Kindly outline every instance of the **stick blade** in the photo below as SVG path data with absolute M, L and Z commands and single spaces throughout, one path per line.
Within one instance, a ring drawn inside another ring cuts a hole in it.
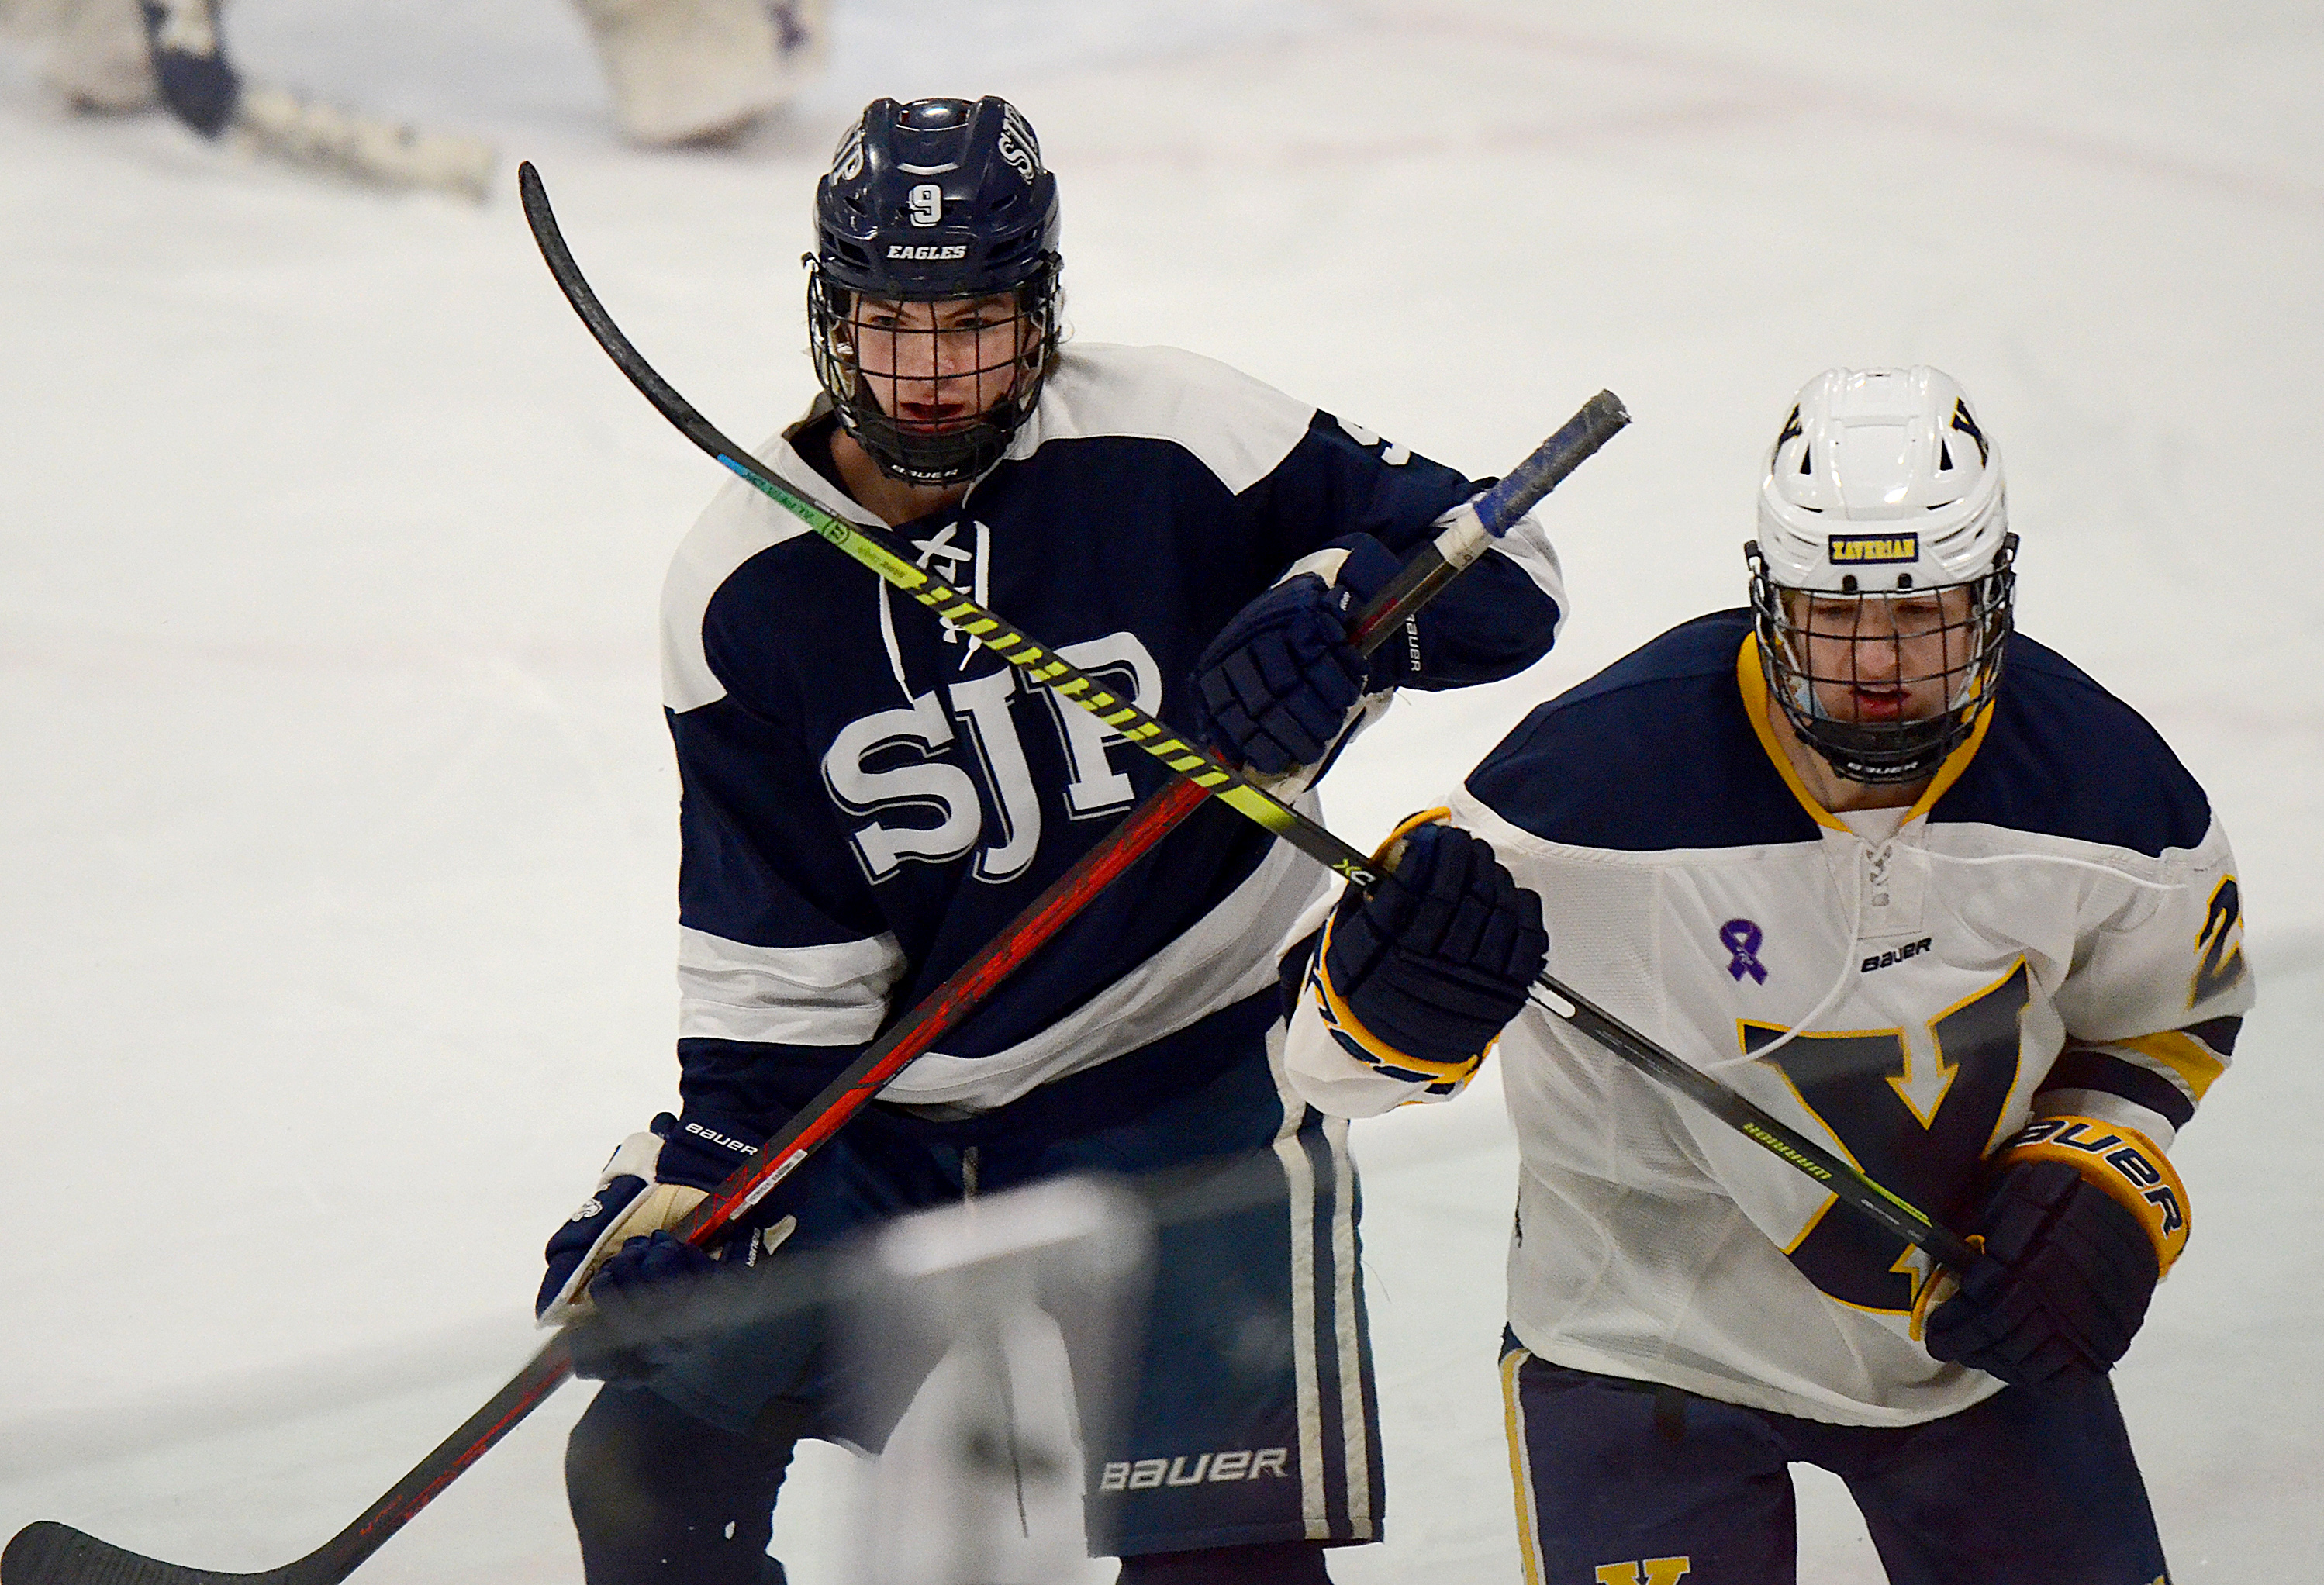
M 166 1562 L 127 1551 L 60 1523 L 41 1520 L 21 1530 L 0 1553 L 0 1585 L 290 1585 L 309 1579 L 296 1563 L 259 1574 L 209 1571 Z

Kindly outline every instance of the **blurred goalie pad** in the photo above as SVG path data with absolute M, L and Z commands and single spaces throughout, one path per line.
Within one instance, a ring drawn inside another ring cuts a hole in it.
M 1138 1194 L 1099 1178 L 1056 1180 L 900 1220 L 876 1238 L 849 1330 L 864 1421 L 896 1427 L 860 1488 L 854 1577 L 867 1585 L 1044 1585 L 1086 1577 L 1083 1445 L 1103 1436 L 1134 1396 L 1135 1348 L 1151 1265 L 1151 1219 Z
M 825 0 L 576 0 L 595 40 L 622 129 L 630 139 L 650 145 L 716 140 L 740 134 L 762 115 L 785 106 L 820 68 L 826 39 Z

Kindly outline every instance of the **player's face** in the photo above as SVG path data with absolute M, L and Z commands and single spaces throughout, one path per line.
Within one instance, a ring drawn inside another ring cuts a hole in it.
M 962 428 L 1001 403 L 1015 388 L 1027 352 L 1028 324 L 1013 294 L 1004 293 L 972 299 L 897 301 L 857 297 L 848 321 L 859 372 L 878 405 L 905 431 L 934 435 Z
M 1932 719 L 1955 703 L 1976 656 L 1978 633 L 1970 589 L 1959 587 L 1890 595 L 1827 594 L 1795 590 L 1784 595 L 1794 644 L 1799 648 L 1821 713 L 1838 722 L 1871 724 Z

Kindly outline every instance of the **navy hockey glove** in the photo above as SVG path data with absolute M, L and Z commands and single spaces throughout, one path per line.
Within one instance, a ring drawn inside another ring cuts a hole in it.
M 1537 895 L 1518 886 L 1485 841 L 1445 824 L 1406 824 L 1383 851 L 1403 844 L 1391 874 L 1368 895 L 1351 890 L 1334 911 L 1322 945 L 1320 973 L 1328 1011 L 1343 1028 L 1351 1016 L 1364 1035 L 1401 1055 L 1436 1066 L 1472 1063 L 1526 1003 L 1528 989 L 1545 964 L 1548 943 Z
M 1407 646 L 1391 641 L 1368 660 L 1349 639 L 1351 616 L 1401 569 L 1395 557 L 1377 539 L 1359 534 L 1333 543 L 1346 553 L 1329 582 L 1314 572 L 1301 572 L 1277 584 L 1242 608 L 1202 653 L 1191 677 L 1194 738 L 1227 762 L 1271 777 L 1322 762 L 1363 696 L 1390 687 L 1411 668 Z
M 590 1286 L 613 1263 L 622 1263 L 613 1286 L 630 1287 L 712 1258 L 667 1233 L 696 1208 L 712 1190 L 758 1153 L 728 1120 L 692 1115 L 682 1120 L 665 1112 L 654 1118 L 648 1132 L 630 1136 L 612 1155 L 589 1198 L 551 1238 L 544 1252 L 548 1268 L 535 1306 L 542 1324 L 561 1324 L 588 1310 Z M 788 1221 L 760 1235 L 770 1249 L 790 1230 Z M 686 1252 L 676 1256 L 664 1244 Z
M 1927 1317 L 1925 1344 L 1932 1357 L 1980 1369 L 2014 1385 L 2031 1387 L 2078 1373 L 2102 1374 L 2123 1356 L 2142 1323 L 2157 1282 L 2185 1241 L 2185 1193 L 2166 1156 L 2142 1135 L 2086 1118 L 2039 1120 L 2005 1147 L 1978 1223 L 1984 1249 L 1978 1260 Z

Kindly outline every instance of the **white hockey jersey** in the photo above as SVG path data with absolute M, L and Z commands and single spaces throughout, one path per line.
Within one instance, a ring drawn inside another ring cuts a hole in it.
M 1518 881 L 1544 898 L 1553 974 L 1957 1229 L 1974 1217 L 1980 1160 L 2034 1115 L 2080 1114 L 2136 1128 L 2166 1147 L 2227 1062 L 2252 994 L 2230 849 L 2200 790 L 2147 723 L 2054 653 L 2016 634 L 1996 704 L 1913 808 L 1838 816 L 1816 806 L 1772 738 L 1748 613 L 1737 610 L 1684 624 L 1528 716 L 1471 775 L 1452 805 L 1453 822 L 1489 839 Z M 1904 1425 L 1960 1411 L 2000 1387 L 1995 1378 L 1932 1359 L 1908 1332 L 1927 1258 L 1848 1211 L 1816 1183 L 1536 1008 L 1505 1030 L 1498 1047 L 1523 1164 L 1508 1271 L 1510 1326 L 1522 1344 L 1546 1360 L 1831 1423 Z M 1358 1117 L 1456 1087 L 1391 1077 L 1335 1041 L 1309 997 L 1287 1031 L 1292 1081 L 1319 1109 Z

